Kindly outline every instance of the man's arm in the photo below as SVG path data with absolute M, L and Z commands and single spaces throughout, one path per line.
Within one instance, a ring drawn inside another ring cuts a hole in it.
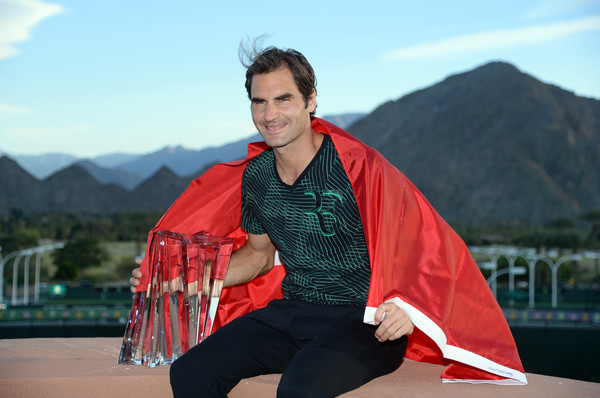
M 249 234 L 247 242 L 244 246 L 232 253 L 224 283 L 225 287 L 242 284 L 250 281 L 256 277 L 267 273 L 273 268 L 276 248 L 267 234 L 257 235 Z
M 258 276 L 265 274 L 272 269 L 274 265 L 275 247 L 267 234 L 259 235 L 249 234 L 247 242 L 244 246 L 232 253 L 224 283 L 225 287 L 246 283 Z M 131 290 L 134 294 L 137 286 L 139 286 L 142 275 L 139 268 L 135 268 L 130 279 Z

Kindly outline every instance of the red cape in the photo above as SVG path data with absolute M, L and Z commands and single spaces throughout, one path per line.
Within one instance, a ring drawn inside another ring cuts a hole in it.
M 331 136 L 353 187 L 363 223 L 371 265 L 371 281 L 364 321 L 372 324 L 375 310 L 384 301 L 393 301 L 406 312 L 416 327 L 409 339 L 406 357 L 413 360 L 449 365 L 442 374 L 443 381 L 489 382 L 503 384 L 527 384 L 526 378 L 512 335 L 500 307 L 464 243 L 406 177 L 374 149 L 365 145 L 346 132 L 323 120 L 315 119 L 312 125 L 314 130 Z M 206 230 L 215 235 L 236 238 L 236 249 L 246 243 L 246 233 L 240 229 L 241 179 L 247 162 L 269 147 L 262 143 L 249 144 L 248 156 L 246 160 L 216 165 L 192 183 L 158 222 L 148 238 L 149 249 L 153 231 L 162 230 L 190 233 Z M 276 265 L 271 272 L 244 285 L 223 289 L 215 329 L 241 315 L 264 306 L 271 300 L 282 296 L 280 283 L 285 273 L 284 267 Z M 143 275 L 147 278 L 148 260 L 147 254 L 141 267 Z M 146 286 L 148 280 L 143 278 L 141 286 Z

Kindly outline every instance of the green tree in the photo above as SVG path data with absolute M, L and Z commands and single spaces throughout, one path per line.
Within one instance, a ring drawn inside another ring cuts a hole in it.
M 76 264 L 70 261 L 66 261 L 59 264 L 55 273 L 52 279 L 55 280 L 66 281 L 70 281 L 74 280 L 77 276 L 79 272 Z
M 108 258 L 108 253 L 101 247 L 96 239 L 85 237 L 79 237 L 68 241 L 62 249 L 55 250 L 52 254 L 58 272 L 54 276 L 55 280 L 59 272 L 68 275 L 72 275 L 73 264 L 77 271 L 92 267 L 100 266 L 102 262 Z
M 585 240 L 585 245 L 597 251 L 600 247 L 600 210 L 594 210 L 583 213 L 580 217 L 591 224 L 591 230 L 588 236 Z M 600 281 L 600 262 L 597 257 L 594 261 L 594 281 Z
M 40 237 L 36 230 L 21 228 L 8 233 L 0 235 L 0 245 L 2 248 L 2 254 L 6 255 L 14 251 L 29 248 L 35 247 L 38 245 L 38 241 Z
M 567 219 L 556 219 L 547 224 L 550 229 L 549 242 L 548 241 L 550 247 L 554 247 L 559 249 L 559 254 L 564 249 L 571 249 L 572 253 L 577 253 L 580 248 L 583 241 L 583 236 L 582 232 L 576 229 L 574 221 Z M 577 283 L 579 278 L 579 261 L 574 261 L 570 263 L 573 266 L 568 268 L 575 283 Z
M 535 248 L 537 253 L 541 253 L 542 249 L 548 246 L 549 239 L 549 235 L 547 231 L 543 229 L 537 228 L 532 230 L 527 230 L 516 235 L 513 239 L 513 243 L 517 245 L 527 247 L 531 247 Z

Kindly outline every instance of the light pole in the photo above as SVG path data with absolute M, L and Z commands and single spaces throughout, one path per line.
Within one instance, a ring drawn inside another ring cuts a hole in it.
M 544 255 L 536 255 L 531 257 L 531 262 L 528 262 L 529 266 L 529 308 L 535 308 L 535 268 L 538 261 L 542 261 L 546 263 L 551 270 L 553 264 L 552 260 Z
M 560 258 L 553 264 L 551 268 L 552 272 L 552 308 L 557 308 L 558 284 L 558 269 L 564 262 L 572 260 L 582 260 L 584 257 L 580 254 L 571 254 L 573 255 L 568 255 Z
M 10 253 L 0 261 L 0 303 L 2 303 L 4 298 L 4 275 L 3 277 L 5 264 L 11 259 L 17 256 L 20 252 L 21 251 L 15 251 L 11 253 Z
M 40 279 L 40 273 L 41 257 L 44 252 L 64 248 L 64 242 L 58 242 L 60 243 L 55 243 L 42 246 L 35 248 L 34 251 L 37 252 L 36 265 L 36 270 L 34 286 L 34 300 L 35 302 L 39 301 Z
M 504 268 L 493 272 L 487 280 L 488 285 L 491 285 L 494 281 L 494 287 L 492 290 L 495 298 L 496 298 L 495 281 L 498 277 L 505 274 L 518 275 L 524 275 L 527 271 L 525 267 L 510 267 L 508 268 Z
M 527 249 L 523 250 L 510 247 L 500 248 L 493 248 L 487 249 L 478 247 L 469 248 L 472 253 L 479 253 L 484 254 L 492 261 L 480 263 L 477 265 L 481 269 L 491 270 L 493 276 L 498 268 L 498 261 L 502 256 L 507 260 L 510 270 L 514 269 L 516 261 L 520 257 L 526 260 L 526 257 L 531 254 L 531 250 Z M 507 271 L 504 273 L 509 273 L 509 291 L 514 292 L 514 277 L 517 273 L 511 271 Z M 495 298 L 497 295 L 497 285 L 496 278 L 492 278 L 490 286 Z M 512 306 L 514 302 L 512 297 L 509 302 Z
M 22 258 L 26 251 L 24 250 L 18 252 L 18 254 L 16 258 L 13 262 L 13 272 L 12 293 L 12 297 L 11 304 L 16 306 L 17 300 L 18 278 L 18 264 L 21 258 Z
M 39 250 L 37 251 L 36 260 L 35 277 L 34 282 L 34 302 L 38 302 L 39 300 L 40 279 L 41 263 L 41 257 L 44 251 L 45 250 Z
M 23 304 L 28 306 L 29 302 L 29 263 L 31 256 L 34 252 L 34 250 L 28 249 L 30 250 L 26 250 L 26 255 L 24 263 L 24 283 Z
M 493 273 L 497 270 L 497 265 L 499 257 L 502 256 L 502 252 L 494 248 L 487 248 L 473 247 L 469 249 L 471 253 L 480 253 L 486 255 L 490 260 L 490 261 L 477 264 L 479 268 L 489 270 Z M 495 283 L 491 287 L 495 298 L 496 294 L 496 287 Z
M 526 261 L 529 268 L 529 262 L 527 261 L 527 257 L 530 253 L 526 250 L 520 251 L 515 251 L 507 258 L 509 265 L 509 269 L 514 269 L 517 259 L 521 258 Z M 513 276 L 518 274 L 509 270 L 509 291 L 511 294 L 514 290 L 515 281 Z M 514 299 L 511 297 L 509 300 L 509 306 L 513 307 L 514 303 Z

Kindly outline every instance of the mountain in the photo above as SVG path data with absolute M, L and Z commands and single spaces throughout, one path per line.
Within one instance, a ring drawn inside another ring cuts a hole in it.
M 347 129 L 358 138 L 377 149 L 415 183 L 441 215 L 453 225 L 470 226 L 500 223 L 540 225 L 557 218 L 577 219 L 579 213 L 600 209 L 600 100 L 581 97 L 555 86 L 544 83 L 506 63 L 493 62 L 467 72 L 453 75 L 432 86 L 383 104 L 368 115 L 341 120 L 352 123 Z M 8 194 L 0 195 L 0 215 L 14 207 L 27 211 L 79 211 L 92 213 L 123 212 L 138 210 L 166 210 L 203 168 L 219 160 L 232 160 L 245 154 L 247 143 L 260 137 L 252 136 L 221 148 L 193 151 L 177 148 L 146 156 L 145 162 L 128 162 L 151 174 L 131 192 L 115 184 L 103 185 L 80 166 L 70 166 L 40 182 L 8 157 L 0 158 L 0 191 Z M 177 163 L 185 158 L 189 164 Z
M 6 156 L 0 156 L 0 214 L 5 214 L 13 208 L 20 209 L 27 211 L 36 211 L 41 210 L 43 194 L 42 189 L 42 183 L 26 171 L 14 160 Z
M 18 155 L 4 154 L 17 162 L 25 170 L 33 176 L 41 180 L 51 175 L 55 172 L 69 165 L 78 160 L 78 158 L 71 155 L 60 153 L 46 153 L 48 154 L 36 155 Z
M 330 115 L 322 116 L 322 119 L 334 124 L 339 127 L 343 129 L 347 128 L 351 125 L 365 116 L 365 113 L 349 113 L 345 114 L 335 115 Z
M 83 167 L 72 165 L 54 174 L 50 177 L 42 181 L 43 200 L 44 210 L 67 212 L 74 211 L 83 213 L 106 214 L 128 211 L 134 207 L 135 203 L 129 192 L 116 184 L 103 185 L 94 179 Z
M 103 184 L 109 184 L 113 183 L 131 191 L 143 180 L 139 175 L 128 172 L 119 167 L 111 168 L 103 167 L 91 160 L 81 160 L 72 164 L 82 167 L 84 169 L 99 182 Z
M 64 168 L 74 164 L 81 166 L 100 182 L 106 184 L 115 183 L 131 191 L 143 180 L 148 178 L 164 166 L 169 168 L 182 178 L 196 173 L 200 170 L 215 163 L 236 160 L 244 157 L 249 143 L 262 140 L 260 134 L 256 133 L 243 139 L 218 147 L 213 147 L 200 150 L 191 150 L 180 146 L 174 147 L 166 147 L 154 153 L 139 155 L 127 153 L 114 153 L 83 159 L 66 154 L 52 153 L 40 155 L 6 155 L 19 163 L 21 167 L 35 177 L 41 180 Z M 343 128 L 365 115 L 361 113 L 344 114 L 323 116 L 323 118 Z
M 88 160 L 94 163 L 101 167 L 106 168 L 114 168 L 124 163 L 129 162 L 140 156 L 139 154 L 119 153 L 113 153 L 109 154 L 96 156 Z
M 0 197 L 0 214 L 6 214 L 12 209 L 19 209 L 25 212 L 47 212 L 52 211 L 92 213 L 99 214 L 129 211 L 135 206 L 130 193 L 118 185 L 113 184 L 105 185 L 100 183 L 81 167 L 77 166 L 70 166 L 41 181 L 32 176 L 27 172 L 15 161 L 3 155 L 0 159 L 0 191 L 4 193 Z
M 183 148 L 165 149 L 156 153 L 142 156 L 147 161 L 138 163 L 130 161 L 140 156 L 125 154 L 105 155 L 97 158 L 80 160 L 70 156 L 57 154 L 19 157 L 38 167 L 51 167 L 52 161 L 69 164 L 41 181 L 14 160 L 7 156 L 0 157 L 0 192 L 9 192 L 9 195 L 0 195 L 0 214 L 4 214 L 15 208 L 28 212 L 47 211 L 75 211 L 87 213 L 107 213 L 155 210 L 166 210 L 194 179 L 203 173 L 210 166 L 218 161 L 228 161 L 244 157 L 248 143 L 260 140 L 260 135 L 256 134 L 249 137 L 219 148 L 210 148 L 199 151 L 187 150 Z M 128 160 L 131 165 L 142 166 L 155 172 L 145 179 L 120 167 L 103 167 L 96 163 L 96 159 L 105 165 L 116 164 L 121 160 Z M 363 115 L 333 116 L 341 122 L 354 120 Z M 170 167 L 177 167 L 180 174 L 175 173 Z
M 138 157 L 128 162 L 120 164 L 119 168 L 142 177 L 147 178 L 161 168 L 166 166 L 177 174 L 178 176 L 183 177 L 197 172 L 204 167 L 219 162 L 224 162 L 244 158 L 247 151 L 247 145 L 252 142 L 261 141 L 262 139 L 258 132 L 248 137 L 219 147 L 212 147 L 199 150 L 193 150 L 187 149 L 181 146 L 173 147 L 166 147 L 157 152 Z M 323 118 L 343 128 L 364 116 L 364 114 L 358 113 L 324 116 Z
M 187 187 L 195 177 L 180 177 L 164 165 L 153 175 L 141 184 L 133 191 L 133 195 L 136 205 L 136 210 L 146 211 L 159 210 L 167 210 L 175 200 Z
M 99 177 L 103 178 L 101 174 L 107 171 L 100 172 L 93 165 L 106 169 L 117 168 L 119 164 L 130 161 L 140 155 L 121 153 L 115 153 L 106 155 L 102 155 L 88 159 L 82 159 L 72 155 L 61 153 L 50 153 L 39 155 L 21 155 L 4 153 L 4 155 L 14 160 L 25 170 L 33 176 L 41 180 L 50 176 L 56 172 L 73 164 L 81 163 L 84 168 L 88 168 L 93 173 L 100 173 Z M 125 180 L 127 185 L 132 183 L 127 181 L 130 177 L 118 176 L 120 177 L 112 177 L 120 184 L 121 180 Z M 142 179 L 136 175 L 138 182 Z
M 545 84 L 507 63 L 493 62 L 468 72 L 451 76 L 438 84 L 382 105 L 350 127 L 349 131 L 364 142 L 376 148 L 392 163 L 407 175 L 425 195 L 442 216 L 452 223 L 467 225 L 497 222 L 527 224 L 540 224 L 556 218 L 576 219 L 581 212 L 600 209 L 600 101 L 577 96 L 556 86 Z
M 129 162 L 124 163 L 119 166 L 122 169 L 140 176 L 145 179 L 153 174 L 162 167 L 166 166 L 180 176 L 185 176 L 196 172 L 208 164 L 213 164 L 219 161 L 229 161 L 245 157 L 247 145 L 251 142 L 260 140 L 260 136 L 256 134 L 247 138 L 219 147 L 213 147 L 200 150 L 190 150 L 181 146 L 173 147 L 166 147 L 157 152 L 141 156 Z

